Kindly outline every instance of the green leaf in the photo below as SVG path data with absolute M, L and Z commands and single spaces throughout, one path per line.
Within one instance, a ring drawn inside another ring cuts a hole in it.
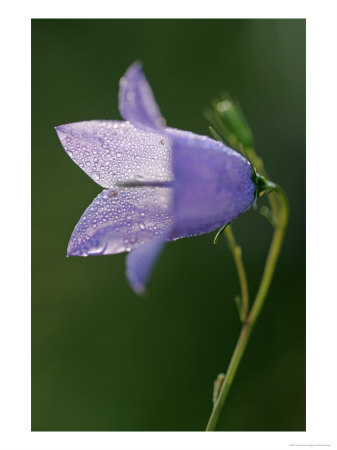
M 212 395 L 213 404 L 215 404 L 218 398 L 223 382 L 225 378 L 225 374 L 224 373 L 220 373 L 214 381 L 213 388 L 213 397 Z

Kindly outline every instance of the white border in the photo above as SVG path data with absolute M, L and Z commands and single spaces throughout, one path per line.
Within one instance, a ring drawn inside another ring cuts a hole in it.
M 336 125 L 337 83 L 336 46 L 337 41 L 336 22 L 336 2 L 325 0 L 318 2 L 288 0 L 280 2 L 254 1 L 217 2 L 213 0 L 201 3 L 170 0 L 163 11 L 161 2 L 128 1 L 123 3 L 110 1 L 78 2 L 60 0 L 56 2 L 28 1 L 7 3 L 6 10 L 1 15 L 1 55 L 2 93 L 1 110 L 2 216 L 0 221 L 2 242 L 2 288 L 0 321 L 1 368 L 0 391 L 0 448 L 6 450 L 113 449 L 156 449 L 189 448 L 198 449 L 213 448 L 275 450 L 288 448 L 290 444 L 304 445 L 331 444 L 331 448 L 336 448 L 337 439 L 335 430 L 337 397 L 336 392 L 336 274 L 336 168 Z M 291 18 L 307 18 L 307 24 L 307 243 L 307 432 L 297 433 L 93 433 L 30 433 L 30 182 L 30 21 L 32 17 L 78 18 L 121 17 L 158 17 Z

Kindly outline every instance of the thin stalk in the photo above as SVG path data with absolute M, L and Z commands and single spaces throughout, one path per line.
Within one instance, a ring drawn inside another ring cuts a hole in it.
M 245 322 L 247 318 L 249 310 L 249 295 L 247 279 L 243 262 L 242 257 L 242 252 L 241 247 L 237 244 L 230 224 L 224 230 L 230 249 L 232 253 L 235 264 L 237 271 L 240 285 L 241 295 L 242 316 L 240 316 L 242 322 Z
M 224 404 L 238 368 L 240 362 L 243 355 L 249 339 L 252 328 L 252 325 L 247 322 L 242 326 L 241 332 L 231 359 L 221 388 L 216 402 L 215 403 L 210 417 L 205 431 L 214 431 L 216 426 Z
M 253 328 L 258 318 L 267 295 L 273 275 L 276 264 L 281 248 L 288 220 L 288 204 L 286 196 L 284 192 L 279 186 L 275 186 L 275 193 L 278 193 L 277 198 L 279 202 L 276 206 L 278 210 L 277 219 L 272 240 L 259 288 L 250 312 L 246 321 L 242 327 L 240 335 L 233 354 L 224 380 L 207 425 L 206 431 L 214 431 L 216 426 L 224 404 L 248 342 Z
M 263 274 L 256 297 L 253 304 L 248 318 L 248 322 L 255 323 L 260 313 L 266 297 L 272 278 L 277 261 L 284 237 L 285 232 L 288 221 L 288 202 L 285 194 L 281 187 L 276 186 L 275 191 L 278 195 L 278 199 L 280 203 L 279 213 L 273 237 L 267 258 Z

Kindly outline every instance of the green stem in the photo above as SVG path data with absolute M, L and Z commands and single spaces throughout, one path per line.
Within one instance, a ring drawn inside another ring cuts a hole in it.
M 230 224 L 224 230 L 229 246 L 231 250 L 236 267 L 238 275 L 240 285 L 241 293 L 242 317 L 240 317 L 243 322 L 245 322 L 247 318 L 249 310 L 249 296 L 248 285 L 245 271 L 242 259 L 242 252 L 241 247 L 237 244 Z
M 251 332 L 258 318 L 267 295 L 273 275 L 284 237 L 285 231 L 288 221 L 288 204 L 286 196 L 284 192 L 279 186 L 275 186 L 275 192 L 280 203 L 276 205 L 278 210 L 277 219 L 273 236 L 259 288 L 250 312 L 246 321 L 242 327 L 240 335 L 233 354 L 224 380 L 207 425 L 206 431 L 214 431 L 224 404 L 241 360 L 250 337 Z
M 288 220 L 288 202 L 285 194 L 281 187 L 276 186 L 275 191 L 278 195 L 278 198 L 280 202 L 280 207 L 277 221 L 273 237 L 267 258 L 263 274 L 255 300 L 252 307 L 248 318 L 248 322 L 255 323 L 260 313 L 270 285 L 276 264 L 282 244 Z

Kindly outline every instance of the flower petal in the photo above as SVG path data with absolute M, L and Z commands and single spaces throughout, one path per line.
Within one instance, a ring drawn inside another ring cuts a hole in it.
M 112 121 L 103 121 L 93 120 L 61 125 L 55 129 L 64 148 L 68 154 L 78 166 L 95 181 L 103 187 L 112 189 L 118 182 L 135 181 L 165 181 L 172 179 L 171 166 L 171 141 L 166 137 L 154 132 L 148 132 L 135 128 L 130 122 Z
M 209 232 L 231 221 L 250 207 L 254 200 L 255 187 L 252 178 L 251 168 L 247 160 L 238 153 L 215 140 L 189 132 L 167 128 L 167 132 L 173 140 L 172 158 L 173 162 L 173 172 L 175 181 L 174 196 L 174 212 L 175 224 L 173 238 L 200 234 Z
M 137 62 L 130 66 L 120 81 L 119 100 L 119 107 L 120 113 L 124 119 L 131 122 L 137 127 L 145 129 L 162 129 L 165 123 L 162 117 L 151 88 L 143 73 L 141 65 Z
M 126 269 L 127 277 L 132 288 L 136 293 L 141 294 L 145 292 L 146 284 L 151 273 L 154 265 L 162 249 L 165 242 L 168 238 L 171 229 L 169 227 L 159 238 L 148 241 L 132 250 L 127 256 L 126 263 Z
M 135 247 L 140 245 L 147 241 L 160 237 L 165 230 L 172 225 L 173 221 L 171 213 L 171 203 L 172 189 L 163 187 L 134 187 L 132 188 L 122 188 L 118 190 L 105 190 L 98 195 L 82 216 L 75 228 L 69 241 L 67 255 L 72 256 L 104 255 L 130 251 Z

